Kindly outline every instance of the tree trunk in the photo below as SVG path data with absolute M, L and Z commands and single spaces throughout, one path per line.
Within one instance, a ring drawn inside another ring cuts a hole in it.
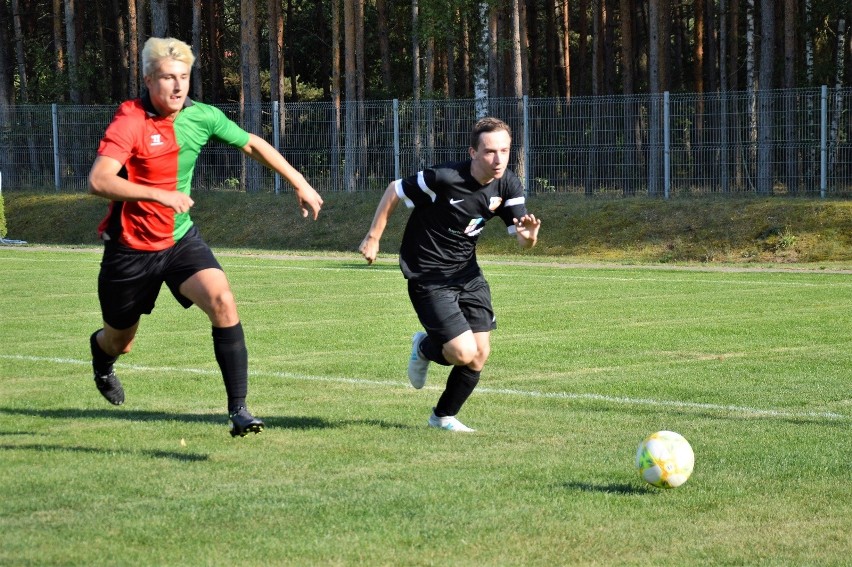
M 785 184 L 789 195 L 798 195 L 798 177 L 797 172 L 800 165 L 801 156 L 797 150 L 797 140 L 794 117 L 794 110 L 796 99 L 792 92 L 784 94 L 785 152 Z M 795 87 L 795 58 L 796 48 L 797 0 L 784 0 L 784 88 L 792 91 Z
M 354 4 L 351 0 L 344 0 L 344 31 L 345 91 L 345 138 L 344 177 L 347 192 L 355 191 L 357 187 L 356 173 L 357 169 L 357 113 L 356 31 L 356 10 Z
M 137 78 L 136 87 L 141 91 L 144 87 L 144 70 L 142 67 L 142 57 L 141 55 L 147 35 L 146 16 L 146 0 L 136 0 L 136 35 L 129 38 L 136 43 L 135 50 L 137 54 L 139 74 Z
M 813 21 L 812 0 L 804 0 L 804 20 L 805 66 L 806 82 L 808 87 L 815 87 L 814 74 L 814 38 Z M 817 187 L 817 148 L 815 144 L 811 144 L 809 149 L 806 170 L 806 182 L 809 187 Z M 808 134 L 815 138 L 819 135 L 817 123 L 816 111 L 813 96 L 808 96 L 806 101 L 808 120 Z
M 21 100 L 24 104 L 29 104 L 28 71 L 26 65 L 21 18 L 20 4 L 19 0 L 11 0 L 12 18 L 14 38 L 15 53 L 18 72 L 19 89 Z M 70 0 L 66 0 L 66 5 Z M 73 7 L 71 13 L 73 15 Z M 5 44 L 2 48 L 6 48 Z
M 489 8 L 488 26 L 489 54 L 487 67 L 488 71 L 488 91 L 490 96 L 495 97 L 503 96 L 499 89 L 500 67 L 500 57 L 498 41 L 500 37 L 498 26 L 499 22 L 499 9 L 495 7 Z
M 661 62 L 660 50 L 661 18 L 668 18 L 670 14 L 664 13 L 661 9 L 661 0 L 649 0 L 648 14 L 649 30 L 649 61 L 648 65 L 649 83 L 648 137 L 649 135 L 647 166 L 648 190 L 649 196 L 658 196 L 661 188 L 661 156 L 662 150 L 661 115 L 662 105 L 660 72 Z
M 746 87 L 748 95 L 748 106 L 747 110 L 749 125 L 749 162 L 747 166 L 749 180 L 754 180 L 756 173 L 755 168 L 757 157 L 758 124 L 757 111 L 757 79 L 755 66 L 756 52 L 756 33 L 755 10 L 755 0 L 747 0 L 746 15 Z
M 603 36 L 606 8 L 604 0 L 591 0 L 592 29 L 591 48 L 592 71 L 591 76 L 592 97 L 599 98 L 603 77 Z M 584 192 L 587 197 L 593 196 L 598 182 L 598 150 L 600 142 L 601 121 L 599 100 L 594 100 L 591 104 L 591 127 L 588 134 L 589 138 L 586 147 L 586 170 L 584 180 Z
M 569 0 L 565 0 L 562 4 L 562 52 L 564 75 L 564 95 L 568 101 L 571 99 L 572 93 L 571 68 L 570 45 L 570 39 L 571 29 Z
M 692 148 L 692 173 L 693 183 L 697 186 L 703 185 L 710 170 L 705 167 L 704 150 L 704 127 L 705 101 L 704 97 L 705 89 L 704 79 L 705 73 L 705 63 L 704 56 L 706 23 L 704 8 L 704 0 L 694 0 L 694 7 L 695 17 L 694 26 L 693 51 L 693 74 L 694 90 L 697 96 L 694 123 L 694 130 Z
M 292 0 L 288 0 L 287 5 L 287 26 L 284 38 L 289 56 L 284 58 L 289 60 L 290 82 L 291 92 L 291 98 L 294 102 L 298 100 L 298 91 L 296 67 L 295 56 L 296 51 L 294 46 L 293 33 L 294 10 Z
M 330 92 L 333 112 L 330 136 L 331 156 L 331 185 L 336 189 L 341 188 L 340 177 L 340 139 L 341 117 L 340 44 L 340 0 L 332 0 L 331 11 L 331 77 Z
M 720 188 L 723 193 L 728 193 L 730 189 L 730 167 L 728 110 L 729 104 L 728 72 L 727 68 L 728 58 L 728 9 L 725 0 L 719 0 L 719 45 L 720 49 L 719 62 L 720 106 L 720 147 L 719 154 Z
M 457 37 L 455 30 L 451 30 L 447 35 L 446 42 L 446 84 L 445 95 L 447 99 L 452 100 L 456 98 L 456 71 L 455 64 Z M 458 10 L 455 13 L 455 21 L 458 22 Z
M 838 19 L 836 41 L 836 58 L 835 81 L 833 110 L 829 129 L 828 143 L 830 150 L 828 154 L 828 172 L 831 177 L 839 158 L 840 141 L 839 137 L 841 116 L 843 115 L 843 98 L 842 94 L 845 66 L 846 30 L 846 16 L 841 12 Z
M 556 0 L 546 0 L 545 33 L 545 43 L 546 57 L 545 62 L 547 74 L 547 96 L 551 97 L 555 97 L 559 96 L 559 81 L 558 77 L 560 66 L 558 36 L 558 12 Z
M 620 22 L 621 39 L 622 93 L 624 97 L 622 126 L 625 137 L 623 148 L 622 170 L 621 177 L 624 181 L 623 192 L 625 196 L 633 196 L 636 191 L 636 179 L 637 163 L 638 137 L 634 135 L 637 128 L 636 119 L 636 103 L 632 100 L 635 92 L 635 77 L 634 22 L 635 0 L 620 0 L 619 10 L 621 15 Z
M 710 93 L 718 91 L 718 84 L 717 65 L 719 53 L 718 44 L 718 39 L 715 28 L 715 23 L 717 19 L 717 0 L 704 0 L 705 4 L 704 11 L 705 30 L 704 37 L 704 63 L 703 67 L 705 88 L 703 92 Z
M 202 48 L 202 30 L 203 26 L 202 13 L 202 0 L 192 0 L 192 49 L 196 56 L 196 63 L 195 68 L 192 73 L 192 97 L 198 100 L 203 100 L 203 78 L 201 62 Z
M 284 57 L 284 18 L 282 13 L 280 0 L 267 0 L 267 16 L 269 24 L 268 42 L 270 78 L 270 100 L 283 103 L 284 79 L 283 65 Z
M 512 75 L 513 97 L 520 98 L 524 95 L 523 86 L 523 64 L 522 57 L 520 20 L 519 7 L 519 0 L 512 0 L 511 26 L 512 52 Z
M 589 27 L 588 23 L 589 7 L 589 0 L 579 0 L 579 16 L 577 24 L 578 39 L 577 50 L 577 60 L 578 68 L 582 70 L 586 70 L 590 68 L 588 64 L 588 47 Z M 576 84 L 580 95 L 588 95 L 590 90 L 587 79 L 588 73 L 584 72 L 579 74 Z M 653 2 L 658 0 L 650 0 Z
M 357 94 L 357 99 L 359 102 L 359 108 L 363 108 L 363 103 L 366 98 L 366 75 L 365 54 L 366 50 L 364 29 L 365 25 L 365 0 L 350 0 L 355 2 L 355 30 Z
M 168 0 L 150 0 L 151 18 L 151 25 L 152 35 L 155 37 L 160 37 L 164 38 L 169 36 L 168 13 Z
M 17 184 L 17 165 L 10 159 L 12 147 L 11 141 L 12 127 L 12 112 L 14 105 L 14 92 L 12 66 L 8 59 L 9 53 L 7 49 L 0 49 L 0 163 L 8 164 L 3 172 L 7 186 Z M 7 26 L 0 24 L 0 45 L 4 46 L 9 45 Z M 6 2 L 0 2 L 0 20 L 8 21 L 9 16 Z
M 62 6 L 63 4 L 62 0 L 53 0 L 52 5 L 52 20 L 53 46 L 56 52 L 54 63 L 54 69 L 58 77 L 65 75 L 65 51 L 63 29 Z M 60 93 L 59 102 L 65 101 L 64 93 Z M 2 45 L 7 45 L 7 42 L 3 42 Z
M 517 102 L 517 114 L 519 121 L 522 121 L 523 115 L 524 77 L 523 69 L 525 61 L 522 56 L 521 18 L 520 11 L 519 0 L 512 0 L 512 15 L 511 19 L 512 31 L 512 42 L 513 48 L 512 52 L 513 68 L 513 94 Z M 526 156 L 523 150 L 523 145 L 515 143 L 517 159 L 516 174 L 523 180 L 527 179 L 526 162 Z
M 209 82 L 210 89 L 208 94 L 211 98 L 211 102 L 219 102 L 225 100 L 224 89 L 224 84 L 221 67 L 222 63 L 221 59 L 223 50 L 222 45 L 222 34 L 221 30 L 222 10 L 221 0 L 212 0 L 209 4 L 208 18 L 209 48 L 210 61 Z
M 478 5 L 480 33 L 477 39 L 476 54 L 473 72 L 474 78 L 473 87 L 477 119 L 488 115 L 489 79 L 490 49 L 489 26 L 490 20 L 488 3 L 481 0 Z
M 389 35 L 386 0 L 376 0 L 377 24 L 377 30 L 379 38 L 379 48 L 381 63 L 381 73 L 383 85 L 385 90 L 390 93 L 394 93 L 395 89 L 392 79 Z
M 261 101 L 259 72 L 258 35 L 256 11 L 256 0 L 241 0 L 240 17 L 240 34 L 241 94 L 240 98 L 243 128 L 252 133 L 261 133 Z M 247 192 L 256 192 L 260 190 L 261 170 L 261 165 L 253 159 L 248 159 L 243 155 L 244 166 L 242 184 Z
M 435 104 L 434 97 L 435 89 L 434 85 L 435 81 L 435 44 L 434 35 L 430 34 L 425 40 L 424 61 L 424 94 L 426 100 L 422 103 L 426 110 L 425 123 L 426 138 L 425 143 L 426 153 L 425 162 L 430 164 L 435 162 Z
M 775 27 L 776 23 L 775 8 L 775 0 L 761 0 L 761 44 L 758 101 L 758 145 L 757 168 L 757 192 L 761 195 L 771 195 L 773 191 L 773 183 L 774 179 L 772 165 L 773 136 L 772 134 L 774 122 L 773 115 L 773 96 L 771 90 L 774 86 L 773 80 L 775 61 Z

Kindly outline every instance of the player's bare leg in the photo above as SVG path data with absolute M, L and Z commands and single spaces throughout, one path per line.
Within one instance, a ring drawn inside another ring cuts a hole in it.
M 228 398 L 228 412 L 231 425 L 230 432 L 232 436 L 246 436 L 249 432 L 260 433 L 264 427 L 263 421 L 254 417 L 248 410 L 245 401 L 248 389 L 248 358 L 243 330 L 240 322 L 235 300 L 226 276 L 220 269 L 210 268 L 196 273 L 180 285 L 180 292 L 205 312 L 211 321 L 214 353 L 221 370 Z

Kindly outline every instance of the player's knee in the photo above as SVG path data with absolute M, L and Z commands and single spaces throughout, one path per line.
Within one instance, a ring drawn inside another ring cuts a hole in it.
M 475 343 L 471 344 L 454 345 L 451 349 L 445 349 L 444 355 L 448 362 L 457 366 L 465 366 L 469 365 L 475 361 L 478 354 L 478 350 Z
M 233 294 L 229 288 L 218 292 L 211 296 L 209 304 L 209 314 L 211 319 L 217 322 L 229 324 L 231 320 L 237 318 L 236 302 Z

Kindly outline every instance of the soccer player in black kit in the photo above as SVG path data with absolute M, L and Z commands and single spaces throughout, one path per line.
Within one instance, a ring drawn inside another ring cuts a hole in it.
M 429 426 L 456 432 L 474 432 L 455 417 L 476 386 L 490 351 L 490 332 L 497 327 L 489 288 L 476 259 L 476 243 L 487 220 L 499 216 L 522 248 L 530 248 L 536 244 L 541 221 L 527 212 L 523 187 L 518 177 L 507 168 L 511 143 L 511 129 L 500 119 L 488 117 L 478 121 L 472 129 L 468 160 L 431 167 L 409 177 L 391 182 L 378 205 L 370 229 L 358 248 L 369 264 L 376 259 L 380 240 L 391 214 L 402 199 L 412 210 L 404 232 L 399 259 L 412 304 L 425 331 L 414 333 L 408 371 L 410 383 L 418 389 L 424 386 L 430 361 L 451 368 L 446 386 L 428 421 Z

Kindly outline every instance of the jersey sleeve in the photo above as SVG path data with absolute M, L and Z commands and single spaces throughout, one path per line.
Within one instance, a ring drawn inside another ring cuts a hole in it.
M 517 230 L 514 224 L 514 219 L 522 217 L 527 214 L 525 199 L 524 190 L 519 178 L 513 174 L 510 177 L 507 172 L 506 183 L 506 194 L 500 208 L 497 212 L 507 226 L 508 233 L 512 235 L 516 234 Z
M 139 130 L 134 125 L 134 117 L 128 104 L 122 104 L 117 111 L 112 121 L 108 126 L 97 150 L 97 155 L 109 157 L 124 165 L 134 152 L 136 144 L 136 136 Z
M 209 106 L 208 110 L 211 114 L 210 118 L 212 126 L 211 136 L 225 143 L 238 148 L 242 148 L 249 142 L 249 133 L 227 117 L 221 110 L 213 106 Z
M 416 174 L 396 181 L 395 184 L 397 196 L 403 200 L 408 208 L 430 204 L 435 202 L 437 195 L 435 191 L 438 185 L 436 182 L 436 172 L 430 168 L 419 172 Z

